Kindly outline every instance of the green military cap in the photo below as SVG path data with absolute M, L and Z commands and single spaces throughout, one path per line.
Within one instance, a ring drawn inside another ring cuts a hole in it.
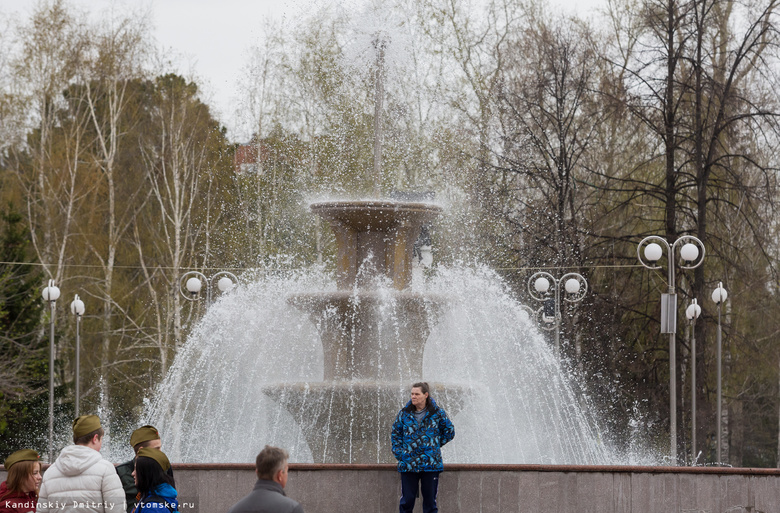
M 130 438 L 130 445 L 134 448 L 137 444 L 153 440 L 160 439 L 159 433 L 157 429 L 150 425 L 145 425 L 135 430 L 132 434 Z
M 11 454 L 5 459 L 4 464 L 6 471 L 14 464 L 21 461 L 38 461 L 40 457 L 36 451 L 29 449 L 22 449 L 24 450 L 19 450 Z
M 161 450 L 148 447 L 144 447 L 139 450 L 137 457 L 143 457 L 150 458 L 154 460 L 160 465 L 162 469 L 166 472 L 170 469 L 171 465 L 167 457 Z
M 83 415 L 73 420 L 73 432 L 75 437 L 80 437 L 96 431 L 102 427 L 99 418 L 95 415 Z

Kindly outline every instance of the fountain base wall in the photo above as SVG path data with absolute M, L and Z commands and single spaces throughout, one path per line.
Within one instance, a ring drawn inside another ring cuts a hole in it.
M 780 469 L 752 469 L 683 467 L 570 466 L 519 465 L 446 465 L 440 479 L 439 509 L 449 513 L 500 512 L 645 513 L 687 511 L 780 513 Z M 394 465 L 373 465 L 291 464 L 286 494 L 300 502 L 307 513 L 394 513 L 398 511 L 400 481 Z M 188 504 L 180 511 L 193 512 L 225 511 L 252 489 L 256 479 L 251 464 L 173 464 L 181 502 Z M 414 512 L 421 511 L 419 501 Z

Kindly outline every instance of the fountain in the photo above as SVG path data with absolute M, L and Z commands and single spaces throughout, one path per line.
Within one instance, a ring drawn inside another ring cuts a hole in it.
M 411 281 L 413 246 L 423 224 L 439 213 L 440 208 L 429 204 L 382 201 L 321 202 L 311 206 L 312 211 L 330 221 L 338 245 L 336 278 L 338 290 L 333 292 L 297 294 L 289 298 L 290 303 L 308 314 L 319 331 L 324 355 L 324 381 L 317 383 L 297 383 L 263 388 L 264 393 L 282 403 L 302 429 L 315 462 L 345 463 L 364 462 L 391 462 L 393 457 L 388 444 L 378 443 L 377 434 L 390 432 L 393 412 L 402 400 L 399 390 L 422 377 L 422 366 L 425 342 L 441 308 L 441 301 L 426 295 L 405 291 Z M 383 305 L 394 304 L 394 315 L 403 320 L 394 330 L 380 331 Z M 389 296 L 371 288 L 378 278 L 385 278 L 393 285 Z M 339 440 L 350 439 L 350 450 L 344 451 L 342 446 L 326 442 L 325 431 Z M 322 404 L 327 398 L 333 406 L 314 415 L 306 403 Z M 450 389 L 447 395 L 455 399 L 456 393 Z M 446 388 L 439 386 L 435 390 L 442 394 Z
M 425 379 L 433 384 L 432 394 L 455 421 L 457 439 L 443 449 L 445 461 L 469 463 L 555 463 L 592 464 L 614 461 L 592 419 L 583 410 L 558 362 L 519 304 L 495 274 L 483 268 L 440 267 L 427 279 L 412 279 L 412 249 L 423 225 L 432 221 L 443 209 L 430 203 L 381 199 L 381 113 L 386 35 L 378 32 L 372 43 L 377 51 L 373 200 L 327 201 L 311 204 L 311 211 L 329 221 L 338 245 L 335 282 L 318 268 L 282 275 L 263 275 L 229 293 L 212 306 L 189 338 L 141 419 L 156 425 L 164 435 L 167 455 L 177 462 L 251 461 L 266 442 L 290 449 L 291 461 L 331 463 L 391 463 L 390 428 L 398 409 L 406 403 L 411 383 Z
M 166 451 L 174 462 L 250 462 L 266 442 L 290 449 L 292 462 L 391 463 L 389 431 L 396 412 L 407 400 L 411 382 L 421 379 L 434 383 L 433 397 L 448 411 L 456 427 L 456 439 L 444 448 L 445 461 L 452 463 L 541 463 L 596 464 L 642 461 L 614 455 L 572 389 L 558 359 L 496 273 L 484 267 L 438 266 L 431 277 L 409 281 L 411 248 L 406 227 L 438 213 L 432 205 L 367 201 L 358 203 L 372 224 L 342 221 L 354 215 L 352 203 L 318 203 L 312 209 L 343 220 L 332 221 L 341 241 L 353 241 L 359 258 L 340 254 L 336 280 L 316 268 L 282 274 L 267 274 L 242 285 L 213 304 L 185 344 L 140 421 L 152 423 L 164 433 Z M 413 211 L 418 221 L 408 220 Z

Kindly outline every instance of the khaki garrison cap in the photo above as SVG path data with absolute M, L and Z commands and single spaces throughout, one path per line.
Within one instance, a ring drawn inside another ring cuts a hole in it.
M 73 421 L 73 433 L 76 438 L 89 434 L 101 428 L 100 419 L 95 415 L 81 415 Z
M 147 447 L 145 447 L 140 449 L 137 455 L 137 458 L 144 457 L 152 459 L 156 461 L 161 467 L 164 472 L 167 472 L 171 466 L 169 461 L 167 457 L 161 450 Z
M 141 443 L 153 440 L 160 439 L 159 433 L 157 429 L 150 425 L 146 425 L 134 430 L 130 438 L 130 444 L 133 448 L 140 443 Z
M 11 454 L 5 459 L 4 464 L 6 472 L 14 464 L 21 461 L 39 461 L 40 456 L 36 451 L 29 449 L 25 449 L 19 450 Z

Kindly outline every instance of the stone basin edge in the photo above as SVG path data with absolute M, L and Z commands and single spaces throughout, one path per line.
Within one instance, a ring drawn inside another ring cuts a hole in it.
M 610 465 L 553 465 L 531 464 L 444 464 L 444 471 L 521 472 L 569 472 L 592 473 L 623 473 L 666 474 L 670 473 L 685 474 L 744 475 L 769 476 L 780 476 L 780 469 L 769 468 L 707 467 L 702 466 L 690 467 Z M 290 463 L 289 469 L 295 471 L 373 471 L 380 470 L 385 471 L 396 470 L 396 464 L 334 464 Z M 172 463 L 173 469 L 192 470 L 254 470 L 254 464 L 248 463 Z

